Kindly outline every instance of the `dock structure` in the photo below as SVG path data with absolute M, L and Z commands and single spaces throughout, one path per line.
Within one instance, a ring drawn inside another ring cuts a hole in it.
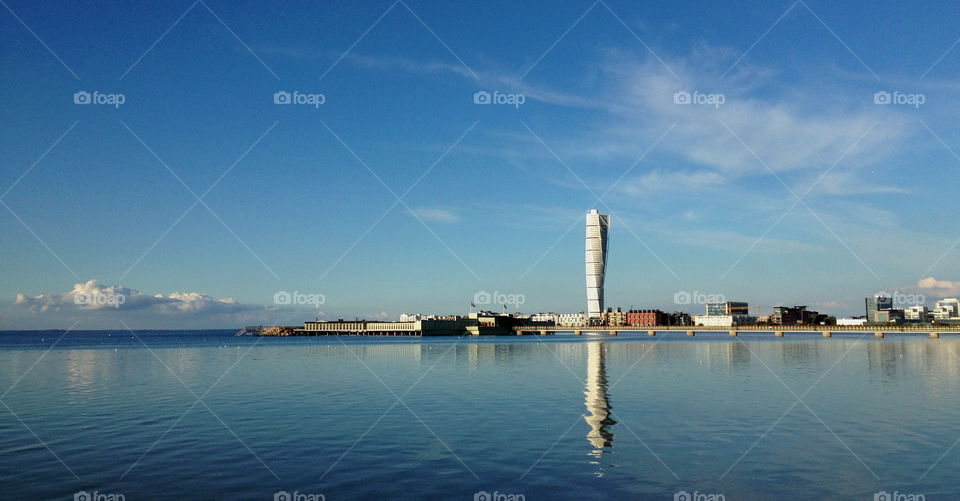
M 466 334 L 463 323 L 456 320 L 437 320 L 432 319 L 407 322 L 389 322 L 358 320 L 354 321 L 341 320 L 335 321 L 319 321 L 305 322 L 303 328 L 297 328 L 294 335 L 303 336 L 441 336 L 457 336 Z
M 784 337 L 786 333 L 820 334 L 823 338 L 830 338 L 837 334 L 872 334 L 875 338 L 882 339 L 888 334 L 925 334 L 934 339 L 940 338 L 942 334 L 960 334 L 960 325 L 931 325 L 851 326 L 776 325 L 770 326 L 759 325 L 725 326 L 582 326 L 566 326 L 558 325 L 547 327 L 542 326 L 530 327 L 521 325 L 513 328 L 517 335 L 532 334 L 553 334 L 557 332 L 571 332 L 579 336 L 586 332 L 603 333 L 614 335 L 625 332 L 642 332 L 649 336 L 655 336 L 661 332 L 674 332 L 683 333 L 689 337 L 695 337 L 697 333 L 715 332 L 720 333 L 726 332 L 729 337 L 737 337 L 744 332 L 769 333 L 776 337 Z
M 238 330 L 235 336 L 254 335 L 260 335 L 264 328 L 261 324 L 260 326 L 245 326 Z
M 261 336 L 271 336 L 284 337 L 294 335 L 295 330 L 299 327 L 293 326 L 264 326 L 246 326 L 239 330 L 235 335 L 238 336 L 250 335 Z
M 308 321 L 301 327 L 270 327 L 251 330 L 250 334 L 269 336 L 453 336 L 482 335 L 514 335 L 533 334 L 550 335 L 554 333 L 553 325 L 549 325 L 545 322 L 527 322 L 522 325 L 533 330 L 527 331 L 518 331 L 514 329 L 522 321 L 510 316 L 481 312 L 468 315 L 421 319 L 413 321 L 382 321 L 360 320 Z
M 596 333 L 616 336 L 621 333 L 638 332 L 650 336 L 672 332 L 694 338 L 698 333 L 725 333 L 730 337 L 737 337 L 745 333 L 768 333 L 774 337 L 784 337 L 790 334 L 818 334 L 824 338 L 831 338 L 837 335 L 871 335 L 881 340 L 888 334 L 924 334 L 933 339 L 938 339 L 943 335 L 960 334 L 960 325 L 925 325 L 857 326 L 761 325 L 721 326 L 582 326 L 546 325 L 542 322 L 521 323 L 507 316 L 475 316 L 469 317 L 460 317 L 399 322 L 370 321 L 365 320 L 309 321 L 302 326 L 245 326 L 236 335 L 280 336 L 445 336 L 532 335 L 547 336 L 562 332 L 569 332 L 576 336 L 581 336 L 585 333 Z

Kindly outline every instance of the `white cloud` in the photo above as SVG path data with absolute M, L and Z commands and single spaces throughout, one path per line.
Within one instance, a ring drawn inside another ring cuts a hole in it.
M 943 296 L 953 296 L 960 295 L 960 281 L 954 281 L 938 280 L 931 276 L 932 277 L 926 277 L 918 281 L 916 285 L 917 288 L 923 290 L 929 290 Z
M 75 284 L 72 290 L 61 294 L 55 293 L 30 296 L 21 293 L 17 294 L 14 304 L 34 312 L 66 311 L 125 310 L 148 310 L 154 313 L 168 315 L 207 312 L 238 312 L 262 307 L 241 304 L 231 298 L 216 299 L 208 295 L 196 292 L 174 292 L 166 295 L 162 294 L 146 295 L 137 290 L 118 285 L 104 286 L 98 285 L 96 280 L 89 281 Z
M 7 303 L 3 305 L 3 327 L 9 329 L 29 329 L 64 328 L 78 321 L 76 329 L 121 329 L 127 326 L 136 329 L 182 329 L 237 328 L 243 325 L 295 325 L 307 318 L 327 317 L 325 312 L 305 307 L 247 304 L 242 303 L 233 298 L 218 298 L 199 292 L 175 292 L 149 295 L 128 287 L 114 285 L 106 286 L 98 285 L 96 279 L 75 284 L 69 292 L 32 295 L 18 293 L 12 306 Z

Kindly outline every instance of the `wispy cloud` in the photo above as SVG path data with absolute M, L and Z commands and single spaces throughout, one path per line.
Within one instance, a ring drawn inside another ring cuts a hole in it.
M 498 90 L 523 94 L 528 99 L 551 104 L 584 108 L 599 108 L 601 104 L 587 96 L 561 91 L 544 86 L 537 85 L 518 79 L 516 75 L 510 72 L 490 69 L 476 69 L 480 87 L 489 90 Z M 452 75 L 462 78 L 472 88 L 477 87 L 478 79 L 462 65 L 431 60 L 422 60 L 392 56 L 376 56 L 352 53 L 345 57 L 344 61 L 363 69 L 386 72 L 399 72 L 429 76 L 444 74 Z
M 679 190 L 688 191 L 698 191 L 705 188 L 712 188 L 724 185 L 728 182 L 726 178 L 718 172 L 706 170 L 697 170 L 673 171 L 662 169 L 656 169 L 631 178 L 621 183 L 618 189 L 623 192 L 630 195 L 638 195 L 669 192 Z
M 712 65 L 696 55 L 668 62 L 682 80 L 665 73 L 660 65 L 617 53 L 616 58 L 603 65 L 616 86 L 610 90 L 619 102 L 615 117 L 602 135 L 610 139 L 596 142 L 593 151 L 599 155 L 633 147 L 661 133 L 668 124 L 678 124 L 663 141 L 660 150 L 675 155 L 690 165 L 723 173 L 726 179 L 734 180 L 750 176 L 806 170 L 822 171 L 842 157 L 848 169 L 886 158 L 890 153 L 889 145 L 905 140 L 912 128 L 904 117 L 873 105 L 866 97 L 839 91 L 809 97 L 799 88 L 773 82 L 763 70 L 745 70 L 740 76 L 721 83 Z M 674 96 L 679 92 L 723 95 L 724 102 L 717 106 L 675 103 Z
M 443 223 L 453 223 L 460 222 L 461 220 L 460 216 L 454 211 L 450 209 L 438 208 L 412 208 L 407 211 L 409 214 L 425 221 Z
M 908 193 L 908 190 L 896 185 L 886 185 L 878 184 L 869 181 L 869 177 L 860 172 L 853 170 L 831 172 L 823 176 L 816 188 L 818 192 L 833 195 L 883 194 L 901 194 Z
M 345 57 L 346 61 L 364 69 L 386 71 L 401 71 L 411 73 L 432 74 L 449 73 L 461 76 L 475 81 L 474 75 L 461 64 L 397 57 L 374 56 L 350 53 Z

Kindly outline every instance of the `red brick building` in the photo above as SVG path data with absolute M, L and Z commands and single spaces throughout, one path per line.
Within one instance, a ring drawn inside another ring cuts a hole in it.
M 669 325 L 669 315 L 660 310 L 629 310 L 626 315 L 626 322 L 628 326 L 656 326 Z

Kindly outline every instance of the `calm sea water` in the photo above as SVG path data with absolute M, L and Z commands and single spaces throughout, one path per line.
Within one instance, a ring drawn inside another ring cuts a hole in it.
M 877 492 L 934 499 L 960 499 L 960 408 L 960 340 L 904 336 L 840 337 L 745 335 L 733 339 L 721 334 L 599 337 L 447 338 L 236 338 L 231 331 L 180 332 L 32 332 L 0 332 L 0 458 L 0 499 L 73 500 L 75 493 L 122 494 L 126 500 L 169 499 L 273 500 L 279 491 L 290 493 L 289 499 L 445 499 L 473 500 L 636 499 L 747 500 L 874 499 Z

